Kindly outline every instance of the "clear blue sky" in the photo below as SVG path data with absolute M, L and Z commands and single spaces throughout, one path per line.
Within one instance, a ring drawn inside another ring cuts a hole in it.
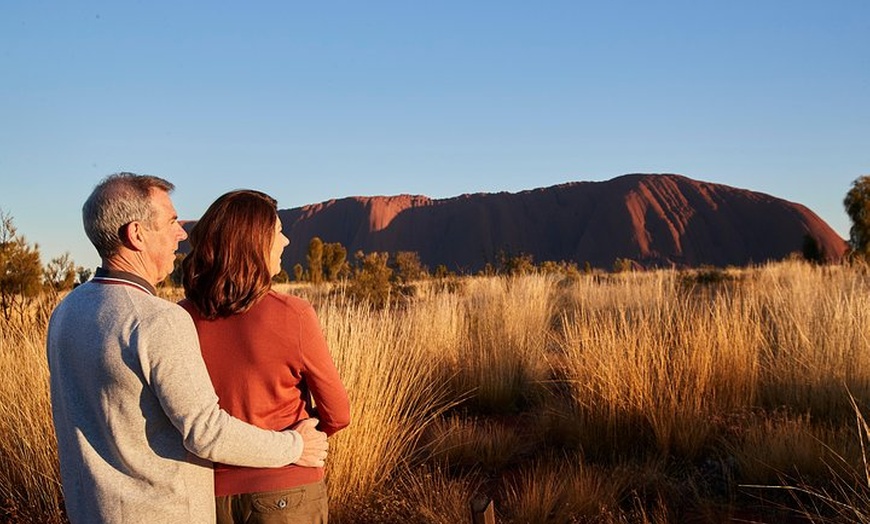
M 29 242 L 39 244 L 44 262 L 67 251 L 78 264 L 93 267 L 99 262 L 82 231 L 79 208 L 96 181 L 120 170 L 163 176 L 178 185 L 173 197 L 182 219 L 195 219 L 220 193 L 245 186 L 270 192 L 284 209 L 352 195 L 423 194 L 437 199 L 475 192 L 517 191 L 577 180 L 604 180 L 634 172 L 667 172 L 763 192 L 807 205 L 846 238 L 849 224 L 841 203 L 854 178 L 870 173 L 870 1 L 585 1 L 303 2 L 33 1 L 3 2 L 0 8 L 0 204 Z

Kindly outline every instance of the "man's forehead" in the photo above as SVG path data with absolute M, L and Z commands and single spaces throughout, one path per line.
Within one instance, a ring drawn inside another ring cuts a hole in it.
M 169 193 L 158 188 L 152 188 L 151 194 L 152 200 L 159 211 L 166 213 L 171 216 L 177 216 L 177 213 L 171 200 Z

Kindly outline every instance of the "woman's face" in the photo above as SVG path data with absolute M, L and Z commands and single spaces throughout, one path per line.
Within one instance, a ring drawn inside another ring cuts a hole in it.
M 281 256 L 284 248 L 290 244 L 289 240 L 282 232 L 282 225 L 280 219 L 276 219 L 274 233 L 270 251 L 270 255 L 269 259 L 271 276 L 277 275 L 281 270 Z

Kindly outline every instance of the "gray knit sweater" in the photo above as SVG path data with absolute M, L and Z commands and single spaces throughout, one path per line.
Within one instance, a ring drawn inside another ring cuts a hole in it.
M 197 335 L 189 315 L 180 306 L 150 294 L 146 286 L 120 282 L 89 282 L 72 291 L 53 312 L 47 338 L 53 418 L 57 437 L 62 484 L 68 517 L 74 523 L 211 523 L 215 522 L 212 461 L 258 467 L 277 467 L 297 460 L 302 450 L 301 438 L 294 432 L 272 432 L 246 425 L 221 410 L 200 353 Z

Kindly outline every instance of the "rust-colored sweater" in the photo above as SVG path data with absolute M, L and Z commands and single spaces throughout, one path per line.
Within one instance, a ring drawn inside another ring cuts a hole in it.
M 307 387 L 313 397 L 320 423 L 319 429 L 330 435 L 350 424 L 350 414 L 348 398 L 330 354 L 314 309 L 306 300 L 296 297 L 271 291 L 244 313 L 207 321 L 186 298 L 179 303 L 190 313 L 196 327 L 204 360 L 219 399 L 219 406 L 234 416 L 261 428 L 276 430 L 288 428 L 309 416 Z M 319 481 L 325 476 L 322 468 L 309 468 L 291 465 L 280 468 L 252 468 L 215 464 L 215 495 L 219 496 L 284 489 Z

